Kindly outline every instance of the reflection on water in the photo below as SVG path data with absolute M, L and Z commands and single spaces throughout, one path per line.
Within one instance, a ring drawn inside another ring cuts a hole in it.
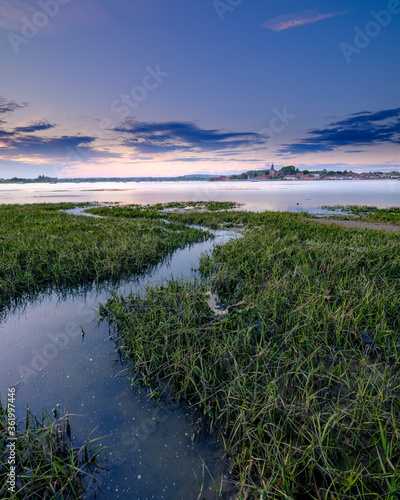
M 74 285 L 64 285 L 42 287 L 13 297 L 7 301 L 0 302 L 0 321 L 4 320 L 8 314 L 22 314 L 26 308 L 34 302 L 37 304 L 42 302 L 49 297 L 57 298 L 57 303 L 72 298 L 86 300 L 87 296 L 95 297 L 95 302 L 99 303 L 106 300 L 113 292 L 128 293 L 133 290 L 140 290 L 143 286 L 143 281 L 153 283 L 173 277 L 185 276 L 185 272 L 180 269 L 190 268 L 190 263 L 199 258 L 202 252 L 208 251 L 213 242 L 207 241 L 202 243 L 189 244 L 183 249 L 178 249 L 172 254 L 160 259 L 157 264 L 149 264 L 145 270 L 128 278 L 105 280 L 98 282 L 90 282 Z M 233 237 L 236 233 L 225 231 L 212 231 L 215 235 L 214 243 L 221 243 L 226 238 Z M 85 209 L 78 208 L 67 211 L 76 215 L 82 214 Z M 183 263 L 181 267 L 177 261 L 178 254 Z M 101 217 L 100 216 L 84 213 L 85 216 Z M 190 277 L 196 276 L 194 269 Z M 199 225 L 195 227 L 202 229 Z
M 107 299 L 113 289 L 124 293 L 141 289 L 149 282 L 154 283 L 180 276 L 187 280 L 194 276 L 192 269 L 202 252 L 211 250 L 214 245 L 238 236 L 235 232 L 218 232 L 215 240 L 204 242 L 176 251 L 171 258 L 145 276 L 89 289 L 82 288 L 67 297 L 49 293 L 11 313 L 0 323 L 0 345 L 1 359 L 0 392 L 5 395 L 8 387 L 17 386 L 17 410 L 19 418 L 24 418 L 27 403 L 34 413 L 41 414 L 43 408 L 49 409 L 58 408 L 60 413 L 68 409 L 76 426 L 74 433 L 79 441 L 92 432 L 91 438 L 101 438 L 98 443 L 106 447 L 110 472 L 102 476 L 101 485 L 105 498 L 130 499 L 196 499 L 202 484 L 204 497 L 208 499 L 218 498 L 215 487 L 203 464 L 211 471 L 217 484 L 222 485 L 229 499 L 232 486 L 225 460 L 221 459 L 221 449 L 212 435 L 199 437 L 191 423 L 200 416 L 177 405 L 153 402 L 147 392 L 131 385 L 132 371 L 121 364 L 114 342 L 110 340 L 106 323 L 98 324 L 96 306 Z
M 0 184 L 0 203 L 15 203 L 70 202 L 82 202 L 89 201 L 149 204 L 176 201 L 234 201 L 246 204 L 243 209 L 254 210 L 288 210 L 293 211 L 306 210 L 315 211 L 322 205 L 349 204 L 386 206 L 400 206 L 400 182 L 395 180 L 373 180 L 357 181 L 344 180 L 340 181 L 280 181 L 252 183 L 248 181 L 230 182 L 202 182 L 188 181 L 184 182 L 94 183 L 30 184 L 21 185 L 7 184 Z

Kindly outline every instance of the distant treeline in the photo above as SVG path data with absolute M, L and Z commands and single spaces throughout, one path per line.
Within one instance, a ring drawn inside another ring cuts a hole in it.
M 54 178 L 43 175 L 39 175 L 36 179 L 15 177 L 8 179 L 0 179 L 0 183 L 57 183 L 74 182 L 78 183 L 85 182 L 145 182 L 178 181 L 187 180 L 202 181 L 210 179 L 212 175 L 189 175 L 174 177 L 128 177 L 120 178 L 122 177 L 86 178 Z

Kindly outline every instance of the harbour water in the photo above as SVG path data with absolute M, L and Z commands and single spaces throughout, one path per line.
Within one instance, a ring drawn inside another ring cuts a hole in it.
M 259 211 L 266 210 L 288 210 L 292 211 L 307 210 L 314 212 L 318 211 L 322 205 L 348 204 L 367 205 L 375 205 L 381 207 L 400 206 L 400 182 L 396 180 L 338 180 L 334 181 L 280 181 L 252 183 L 248 181 L 226 182 L 193 181 L 181 182 L 139 182 L 87 183 L 31 184 L 0 184 L 0 203 L 84 202 L 88 201 L 148 204 L 175 201 L 235 201 L 244 204 L 242 209 Z

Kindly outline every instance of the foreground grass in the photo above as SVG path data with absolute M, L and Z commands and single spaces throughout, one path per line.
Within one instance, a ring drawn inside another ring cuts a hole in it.
M 155 221 L 142 217 L 133 220 L 86 217 L 67 214 L 62 211 L 77 206 L 65 203 L 61 204 L 0 205 L 0 309 L 8 301 L 24 292 L 31 291 L 49 286 L 72 285 L 108 279 L 115 279 L 144 271 L 178 248 L 209 237 L 205 232 L 178 224 L 168 224 L 162 220 Z
M 148 289 L 145 296 L 113 297 L 100 309 L 100 315 L 113 325 L 121 351 L 134 362 L 138 377 L 148 385 L 167 388 L 175 397 L 202 408 L 212 425 L 218 426 L 225 448 L 233 457 L 233 470 L 241 485 L 241 498 L 286 499 L 394 499 L 400 497 L 400 293 L 400 248 L 398 235 L 304 223 L 302 214 L 232 212 L 208 213 L 173 213 L 168 217 L 179 222 L 201 223 L 214 227 L 238 225 L 244 227 L 245 237 L 216 248 L 212 256 L 203 258 L 200 268 L 207 281 L 192 283 L 172 282 L 167 286 Z
M 56 420 L 45 412 L 40 419 L 27 410 L 24 428 L 17 424 L 15 435 L 17 441 L 10 441 L 7 408 L 0 405 L 0 497 L 4 499 L 32 500 L 47 499 L 84 499 L 88 480 L 96 486 L 96 475 L 101 469 L 99 457 L 100 451 L 93 451 L 89 440 L 81 447 L 74 447 L 71 435 L 71 427 L 68 414 Z M 15 467 L 15 474 L 10 475 L 10 467 Z

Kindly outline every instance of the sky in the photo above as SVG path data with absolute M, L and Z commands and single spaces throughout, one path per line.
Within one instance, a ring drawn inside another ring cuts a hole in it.
M 288 165 L 314 170 L 392 171 L 400 169 L 400 0 L 302 0 L 205 0 L 193 2 L 176 0 L 0 0 L 0 178 L 49 176 L 62 178 L 87 177 L 174 176 L 192 174 L 225 174 Z

